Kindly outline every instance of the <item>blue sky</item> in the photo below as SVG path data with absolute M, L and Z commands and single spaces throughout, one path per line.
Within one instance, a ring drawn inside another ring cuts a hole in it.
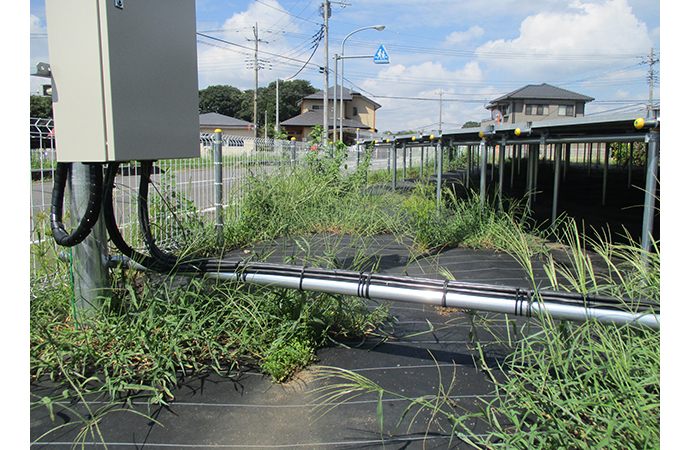
M 371 55 L 383 44 L 390 57 L 390 65 L 374 64 L 371 59 L 349 59 L 345 61 L 345 86 L 360 92 L 382 105 L 377 114 L 377 128 L 382 131 L 431 130 L 438 128 L 439 92 L 443 92 L 443 129 L 457 128 L 467 121 L 487 118 L 484 103 L 527 84 L 549 83 L 596 98 L 587 107 L 587 115 L 640 108 L 649 98 L 648 65 L 643 64 L 652 47 L 660 53 L 660 3 L 656 1 L 632 0 L 496 0 L 489 2 L 460 2 L 456 0 L 350 0 L 331 4 L 332 14 L 329 20 L 329 68 L 333 70 L 333 55 L 339 53 L 343 38 L 352 31 L 370 25 L 386 25 L 384 31 L 366 30 L 352 35 L 345 43 L 345 55 Z M 278 0 L 242 1 L 196 0 L 197 31 L 229 43 L 198 36 L 199 88 L 217 84 L 229 84 L 244 90 L 254 88 L 254 72 L 247 66 L 247 59 L 253 59 L 253 26 L 258 26 L 260 57 L 266 64 L 259 74 L 259 86 L 265 86 L 276 79 L 294 77 L 309 80 L 317 89 L 323 89 L 324 81 L 317 67 L 324 65 L 324 41 L 314 51 L 313 44 L 323 22 L 319 9 L 323 0 Z M 44 0 L 31 0 L 31 68 L 39 61 L 48 61 Z M 30 80 L 32 92 L 36 92 L 41 80 Z M 653 97 L 659 98 L 658 83 Z M 660 63 L 656 67 L 660 81 Z

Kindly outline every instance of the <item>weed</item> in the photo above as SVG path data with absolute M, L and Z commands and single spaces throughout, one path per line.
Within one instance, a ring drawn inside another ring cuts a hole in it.
M 660 437 L 660 331 L 629 326 L 621 327 L 603 325 L 595 320 L 579 323 L 556 321 L 546 315 L 540 315 L 536 324 L 527 324 L 520 328 L 512 327 L 517 339 L 496 337 L 495 342 L 474 345 L 480 367 L 494 383 L 494 396 L 488 399 L 481 399 L 475 412 L 458 413 L 448 394 L 454 383 L 434 394 L 413 398 L 387 389 L 358 374 L 338 368 L 318 368 L 318 380 L 330 382 L 317 389 L 317 408 L 325 412 L 363 393 L 375 393 L 379 399 L 376 415 L 383 434 L 382 403 L 383 394 L 404 399 L 410 403 L 393 431 L 397 430 L 408 413 L 415 408 L 426 409 L 444 417 L 451 425 L 451 434 L 474 448 L 557 449 L 624 448 L 645 449 L 658 448 Z M 612 244 L 605 240 L 589 242 L 608 269 L 595 271 L 583 242 L 582 235 L 573 222 L 569 220 L 561 244 L 567 244 L 571 263 L 569 268 L 558 267 L 550 254 L 545 261 L 554 289 L 603 293 L 620 297 L 630 295 L 659 301 L 659 257 L 657 249 L 648 255 L 632 243 L 628 245 Z M 518 228 L 512 228 L 501 241 L 519 254 L 517 260 L 524 264 L 528 278 L 534 283 L 531 247 Z M 503 345 L 509 350 L 507 358 L 494 369 L 489 368 L 484 359 L 484 350 L 495 344 Z M 488 435 L 478 435 L 472 425 L 478 418 L 488 426 Z M 480 323 L 473 322 L 472 334 Z

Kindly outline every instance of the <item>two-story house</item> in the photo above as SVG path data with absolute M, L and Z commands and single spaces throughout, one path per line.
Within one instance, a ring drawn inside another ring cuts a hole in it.
M 547 120 L 581 117 L 585 115 L 585 104 L 595 99 L 593 98 L 544 83 L 540 85 L 528 85 L 493 100 L 486 107 L 491 113 L 491 118 L 482 121 L 482 127 L 494 123 L 511 123 L 509 124 Z
M 382 106 L 359 93 L 343 87 L 342 91 L 343 105 L 343 141 L 348 145 L 356 138 L 356 129 L 375 131 L 376 123 L 376 110 Z M 281 122 L 281 126 L 285 129 L 289 137 L 293 137 L 297 140 L 305 140 L 316 125 L 323 126 L 323 91 L 319 91 L 300 100 L 301 114 L 285 121 Z M 339 104 L 337 111 L 334 104 L 333 88 L 329 88 L 328 93 L 329 105 L 329 136 L 333 138 L 333 126 L 334 110 L 338 112 L 337 126 L 340 126 Z M 340 88 L 338 87 L 338 99 L 340 99 Z

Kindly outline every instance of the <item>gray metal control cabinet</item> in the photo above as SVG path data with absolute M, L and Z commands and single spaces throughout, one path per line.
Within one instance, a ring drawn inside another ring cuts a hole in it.
M 59 162 L 100 162 L 200 157 L 199 132 L 195 0 L 45 0 L 53 91 L 53 107 L 57 155 Z

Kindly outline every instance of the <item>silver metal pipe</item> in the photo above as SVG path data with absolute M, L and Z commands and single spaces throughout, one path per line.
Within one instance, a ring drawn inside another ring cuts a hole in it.
M 582 321 L 594 319 L 606 324 L 617 325 L 636 324 L 655 329 L 660 329 L 660 315 L 652 312 L 637 312 L 611 308 L 571 304 L 543 299 L 531 293 L 519 295 L 520 290 L 516 288 L 488 285 L 473 284 L 466 292 L 459 292 L 459 288 L 441 280 L 407 277 L 387 277 L 369 273 L 349 271 L 327 271 L 327 279 L 303 268 L 284 274 L 276 274 L 280 269 L 285 270 L 285 266 L 266 264 L 262 264 L 262 268 L 269 269 L 274 273 L 248 272 L 207 272 L 202 274 L 208 278 L 226 281 L 237 281 L 267 286 L 366 298 L 382 301 L 395 301 L 509 314 L 528 317 L 546 314 L 555 319 Z M 123 256 L 111 256 L 109 261 L 110 267 L 123 264 L 137 270 L 149 270 Z M 198 276 L 200 273 L 181 273 L 187 276 Z M 514 288 L 516 293 L 508 295 Z
M 647 166 L 644 212 L 643 216 L 642 237 L 641 246 L 643 251 L 649 252 L 651 248 L 652 235 L 654 219 L 654 209 L 656 200 L 657 180 L 658 166 L 659 162 L 660 132 L 652 129 L 649 133 L 649 156 Z

